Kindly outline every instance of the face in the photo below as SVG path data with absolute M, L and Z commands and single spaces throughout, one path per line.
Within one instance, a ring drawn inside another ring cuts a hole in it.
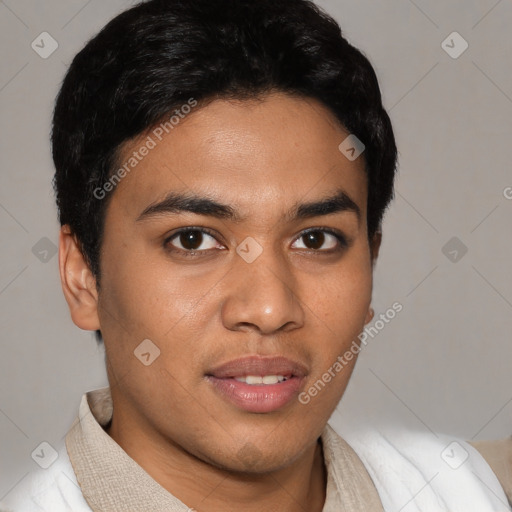
M 367 187 L 362 156 L 351 162 L 337 148 L 348 134 L 319 102 L 274 93 L 259 101 L 215 101 L 192 112 L 159 141 L 153 134 L 156 145 L 116 187 L 107 210 L 101 257 L 101 288 L 97 305 L 98 322 L 104 337 L 116 414 L 128 424 L 210 464 L 236 471 L 266 472 L 287 466 L 314 444 L 344 392 L 355 361 L 355 357 L 327 383 L 322 377 L 348 349 L 369 320 L 372 285 L 372 262 L 366 227 Z M 147 140 L 146 135 L 123 146 L 120 160 L 125 163 Z M 298 399 L 321 379 L 325 383 L 310 400 Z M 181 195 L 198 200 L 176 202 Z

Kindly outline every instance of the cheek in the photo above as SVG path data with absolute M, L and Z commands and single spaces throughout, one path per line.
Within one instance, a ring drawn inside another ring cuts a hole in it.
M 360 343 L 358 337 L 364 327 L 364 323 L 371 300 L 372 279 L 368 272 L 347 274 L 341 273 L 337 279 L 332 278 L 321 294 L 317 296 L 312 318 L 320 318 L 315 335 L 317 342 L 317 349 L 312 352 L 312 370 L 305 388 L 299 397 L 299 401 L 303 405 L 304 417 L 316 422 L 320 419 L 327 421 L 344 393 L 357 360 Z
M 110 312 L 122 321 L 126 330 L 132 333 L 133 338 L 144 337 L 150 337 L 161 338 L 181 320 L 194 314 L 194 309 L 198 307 L 198 297 L 200 291 L 182 276 L 163 260 L 159 261 L 150 261 L 145 255 L 132 252 L 129 258 L 121 257 L 113 259 L 114 264 L 104 265 L 104 283 L 102 297 L 102 302 L 104 309 Z
M 338 357 L 344 355 L 355 343 L 359 345 L 358 336 L 364 328 L 366 316 L 371 303 L 372 289 L 372 274 L 371 265 L 368 258 L 364 259 L 366 254 L 362 251 L 359 255 L 355 254 L 345 266 L 340 265 L 336 272 L 330 272 L 322 282 L 315 285 L 310 284 L 310 288 L 314 292 L 310 299 L 311 318 L 317 325 L 318 343 L 321 350 L 315 351 L 313 357 L 315 378 L 319 377 L 336 363 Z M 329 387 L 336 388 L 342 385 L 342 381 L 347 380 L 356 361 L 357 357 L 352 355 L 344 363 L 343 375 L 336 374 L 337 385 Z
M 333 272 L 329 272 L 320 284 L 310 285 L 310 289 L 314 292 L 314 301 L 312 307 L 314 313 L 323 320 L 325 327 L 333 333 L 351 333 L 364 326 L 364 320 L 371 302 L 373 280 L 370 262 L 366 262 L 362 254 L 360 261 L 353 264 L 341 265 Z

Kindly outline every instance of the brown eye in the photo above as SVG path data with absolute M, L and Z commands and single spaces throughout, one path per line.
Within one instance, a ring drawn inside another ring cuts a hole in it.
M 325 236 L 323 232 L 318 231 L 316 232 L 310 232 L 302 236 L 304 238 L 305 244 L 309 249 L 313 249 L 317 250 L 321 248 L 325 240 Z
M 195 229 L 185 229 L 176 233 L 165 241 L 165 245 L 171 250 L 179 250 L 187 252 L 193 252 L 195 251 L 202 252 L 216 247 L 216 241 L 214 237 L 203 230 Z
M 184 249 L 191 250 L 197 250 L 200 246 L 202 242 L 203 236 L 202 232 L 196 231 L 189 231 L 180 233 L 178 239 Z
M 296 247 L 294 248 L 311 250 L 315 252 L 330 252 L 343 249 L 348 246 L 346 239 L 342 234 L 330 229 L 312 229 L 306 232 L 305 232 L 298 238 L 296 243 L 301 240 L 303 241 L 302 246 Z

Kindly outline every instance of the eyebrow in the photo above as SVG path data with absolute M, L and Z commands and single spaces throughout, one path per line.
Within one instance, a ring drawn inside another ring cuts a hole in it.
M 181 193 L 171 192 L 161 201 L 147 207 L 137 218 L 137 222 L 154 217 L 169 214 L 177 214 L 185 212 L 238 222 L 246 220 L 232 207 L 209 198 L 189 193 Z M 345 191 L 339 189 L 334 195 L 312 202 L 297 204 L 286 213 L 285 218 L 288 221 L 300 220 L 344 212 L 354 212 L 360 222 L 361 216 L 361 210 Z

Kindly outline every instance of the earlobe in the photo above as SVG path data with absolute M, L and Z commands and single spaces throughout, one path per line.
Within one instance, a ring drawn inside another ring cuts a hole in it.
M 365 321 L 365 325 L 367 324 L 373 319 L 374 315 L 374 309 L 371 307 L 370 307 L 366 315 Z
M 100 329 L 98 313 L 98 296 L 96 284 L 96 280 L 88 266 L 81 251 L 75 235 L 71 233 L 70 226 L 66 225 L 61 228 L 59 238 L 59 267 L 62 289 L 69 308 L 72 319 L 75 324 L 82 329 L 87 330 L 95 330 Z

